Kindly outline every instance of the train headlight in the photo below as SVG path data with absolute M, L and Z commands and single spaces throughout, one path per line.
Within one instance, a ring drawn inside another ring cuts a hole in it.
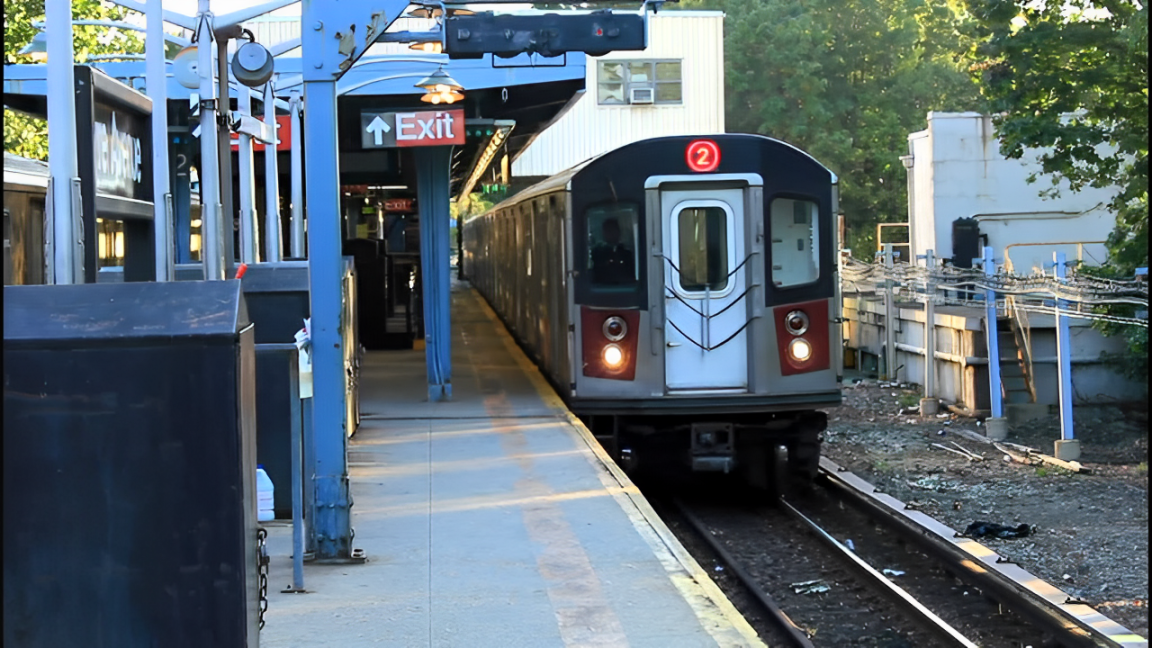
M 787 314 L 784 321 L 788 332 L 797 336 L 804 334 L 809 329 L 809 318 L 803 311 L 795 310 Z
M 622 339 L 626 336 L 628 331 L 626 322 L 621 318 L 616 315 L 605 320 L 602 326 L 602 332 L 607 339 L 614 342 Z
M 602 358 L 606 366 L 612 369 L 617 369 L 623 364 L 624 356 L 622 349 L 617 344 L 609 344 L 602 350 Z
M 788 346 L 788 353 L 796 362 L 805 362 L 811 357 L 812 353 L 811 345 L 804 339 L 796 338 Z

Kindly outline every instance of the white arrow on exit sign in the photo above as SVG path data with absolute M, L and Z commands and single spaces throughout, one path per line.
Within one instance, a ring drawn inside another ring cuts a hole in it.
M 391 127 L 377 114 L 366 128 L 366 131 L 374 136 L 374 142 L 376 146 L 383 146 L 385 133 L 390 132 Z

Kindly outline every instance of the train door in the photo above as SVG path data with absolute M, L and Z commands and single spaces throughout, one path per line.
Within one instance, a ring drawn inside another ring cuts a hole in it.
M 664 255 L 665 329 L 665 369 L 667 390 L 746 390 L 748 385 L 747 322 L 746 295 L 747 267 L 744 263 L 744 191 L 739 189 L 662 191 L 660 195 Z

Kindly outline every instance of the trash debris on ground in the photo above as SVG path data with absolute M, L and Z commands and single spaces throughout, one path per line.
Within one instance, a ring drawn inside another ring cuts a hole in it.
M 803 595 L 827 592 L 831 590 L 830 586 L 822 580 L 813 580 L 789 584 L 795 593 Z
M 937 443 L 931 443 L 932 446 L 952 453 L 963 457 L 971 461 L 982 461 L 984 458 L 969 453 L 956 450 Z
M 906 572 L 901 570 L 896 570 L 886 568 L 882 570 L 883 575 L 894 577 L 904 576 Z
M 981 521 L 975 521 L 965 529 L 964 535 L 972 538 L 991 537 L 1005 539 L 1026 537 L 1033 534 L 1035 530 L 1031 525 L 1023 524 L 1013 527 L 1000 524 Z
M 721 565 L 717 565 L 714 567 L 714 571 L 719 572 L 723 572 L 725 568 Z
M 855 552 L 855 547 L 853 542 L 851 539 L 847 539 L 845 543 L 845 544 L 849 550 Z

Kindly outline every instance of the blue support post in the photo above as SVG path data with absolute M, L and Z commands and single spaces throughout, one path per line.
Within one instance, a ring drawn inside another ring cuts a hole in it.
M 305 172 L 307 212 L 309 216 L 308 235 L 312 346 L 315 464 L 312 468 L 315 487 L 314 529 L 316 537 L 317 560 L 338 560 L 351 558 L 351 500 L 347 462 L 346 399 L 341 330 L 342 296 L 342 231 L 340 213 L 340 185 L 338 164 L 336 84 L 334 80 L 304 82 L 304 137 L 309 159 Z
M 990 397 L 992 417 L 998 419 L 1003 418 L 1003 408 L 999 359 L 999 351 L 997 321 L 996 294 L 994 290 L 986 290 L 985 295 L 987 330 L 988 361 L 990 384 Z M 991 278 L 996 274 L 996 268 L 992 247 L 983 247 L 983 265 L 985 277 Z
M 450 174 L 451 146 L 418 147 L 414 151 L 417 173 L 417 187 L 420 221 L 421 268 L 422 276 L 428 386 L 429 401 L 433 402 L 451 399 L 450 290 L 449 244 L 450 221 Z
M 175 264 L 186 264 L 192 262 L 190 246 L 191 240 L 191 194 L 190 171 L 192 151 L 188 141 L 191 136 L 182 134 L 171 134 L 170 139 L 171 191 L 173 198 L 173 234 L 175 242 Z
M 1074 439 L 1074 431 L 1073 427 L 1070 352 L 1070 334 L 1068 317 L 1061 314 L 1070 304 L 1065 300 L 1057 298 L 1056 303 L 1056 324 L 1060 411 L 1061 440 L 1068 441 Z M 1059 284 L 1064 284 L 1066 276 L 1066 258 L 1064 252 L 1054 252 L 1054 266 L 1055 276 Z

